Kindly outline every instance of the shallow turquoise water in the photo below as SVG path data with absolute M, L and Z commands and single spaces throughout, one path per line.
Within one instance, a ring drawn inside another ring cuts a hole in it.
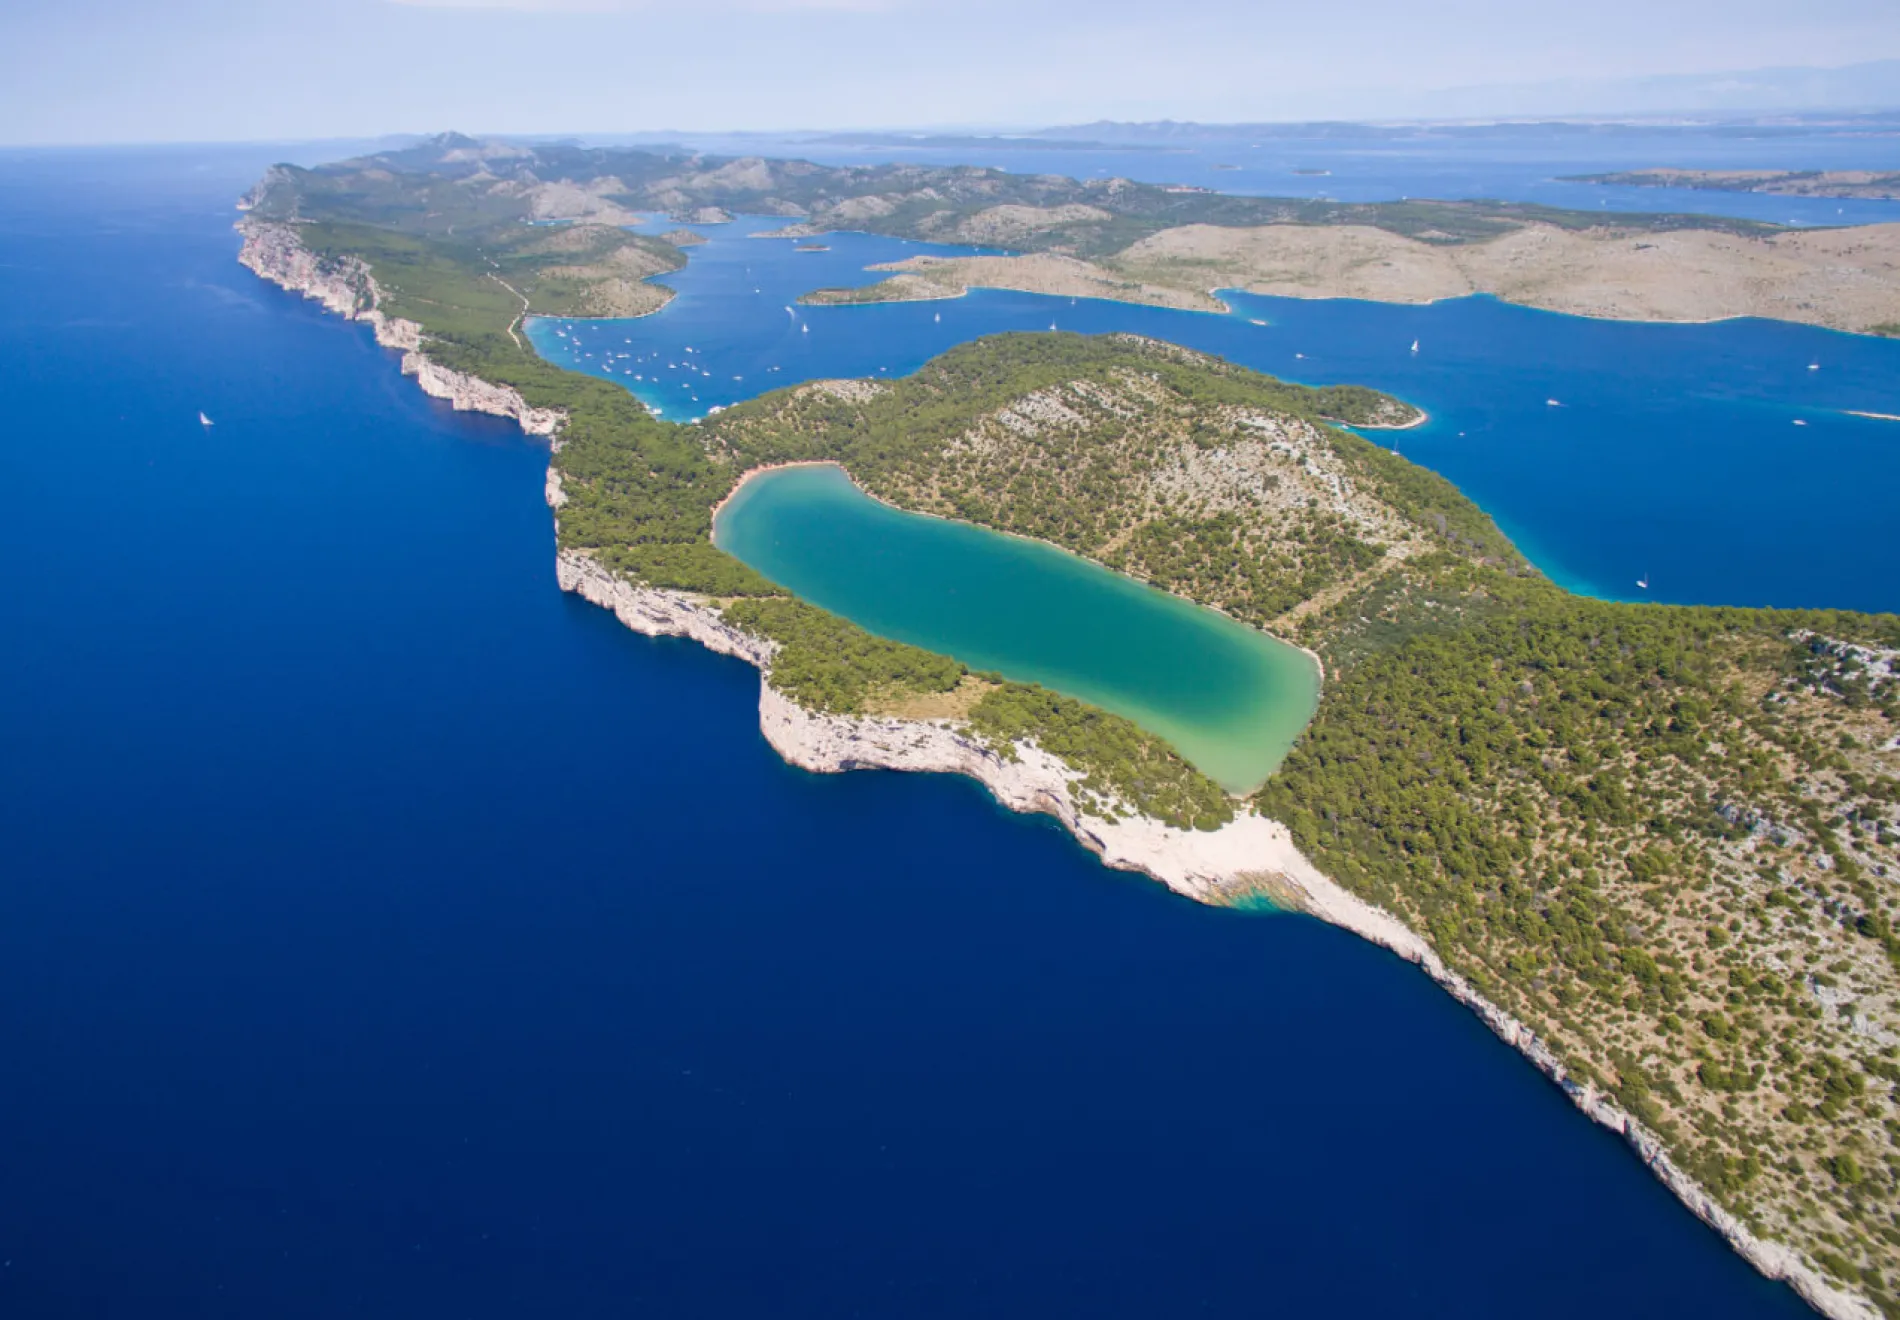
M 1169 740 L 1185 757 L 1232 791 L 1255 787 L 1277 765 L 1316 709 L 1318 668 L 1307 655 L 1252 628 L 1042 543 L 892 508 L 857 490 L 840 467 L 814 464 L 761 474 L 746 483 L 720 511 L 714 537 L 721 547 L 800 596 L 880 634 L 953 656 L 975 668 L 1045 685 L 1123 715 Z

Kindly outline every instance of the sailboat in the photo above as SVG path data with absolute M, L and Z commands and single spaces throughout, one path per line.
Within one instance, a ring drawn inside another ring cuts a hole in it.
M 212 427 L 215 423 L 203 411 L 199 411 L 198 416 L 201 425 L 207 428 Z
M 1641 589 L 1646 590 L 1650 587 L 1646 570 L 1644 575 L 1637 580 L 1636 585 Z
M 941 323 L 941 316 L 940 312 L 933 315 L 933 322 Z
M 1410 347 L 1410 352 L 1415 355 L 1419 352 L 1419 341 L 1415 338 Z
M 1818 371 L 1820 368 L 1819 360 L 1809 363 L 1808 370 L 1811 371 Z

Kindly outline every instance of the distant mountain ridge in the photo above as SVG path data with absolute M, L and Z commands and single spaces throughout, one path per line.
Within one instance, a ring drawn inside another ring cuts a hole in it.
M 1846 110 L 1875 111 L 1900 108 L 1900 58 L 1829 68 L 1799 67 L 1764 68 L 1706 74 L 1684 74 L 1597 80 L 1585 79 L 1458 88 L 1421 95 L 1422 112 L 1438 116 L 1619 113 L 1623 114 L 1728 113 Z
M 1587 117 L 1631 119 L 1644 117 L 1763 118 L 1834 113 L 1900 129 L 1900 59 L 1886 59 L 1836 67 L 1776 67 L 1706 73 L 1476 85 L 1405 94 L 1392 100 L 1385 111 L 1351 120 L 1331 119 L 1220 124 L 1168 121 L 1134 123 L 1105 121 L 1049 128 L 1035 136 L 1057 139 L 1077 138 L 1104 141 L 1183 141 L 1205 136 L 1336 136 L 1344 138 L 1378 138 L 1415 130 L 1420 121 Z M 1469 131 L 1512 129 L 1520 125 L 1465 125 Z

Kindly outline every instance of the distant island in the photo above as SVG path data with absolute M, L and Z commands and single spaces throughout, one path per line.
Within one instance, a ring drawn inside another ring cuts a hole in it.
M 1245 246 L 1265 232 L 1365 234 L 1441 249 L 1584 230 L 1485 204 L 1352 208 L 1307 222 L 1223 224 L 1207 217 L 1280 203 L 1135 189 L 1136 204 L 997 200 L 1071 186 L 970 170 L 819 166 L 486 144 L 455 137 L 318 170 L 273 169 L 246 201 L 241 259 L 260 275 L 370 324 L 423 388 L 459 407 L 506 415 L 553 441 L 545 492 L 556 516 L 559 582 L 645 633 L 686 635 L 761 668 L 761 727 L 788 760 L 820 771 L 872 766 L 968 773 L 1014 809 L 1050 812 L 1109 864 L 1143 871 L 1204 902 L 1269 898 L 1347 927 L 1415 962 L 1639 1153 L 1655 1174 L 1749 1259 L 1833 1317 L 1899 1309 L 1893 1098 L 1900 1072 L 1900 618 L 1889 615 L 1619 604 L 1570 595 L 1542 577 L 1484 512 L 1444 479 L 1341 427 L 1404 426 L 1418 410 L 1370 389 L 1294 386 L 1173 345 L 1131 336 L 1008 335 L 954 348 L 905 380 L 815 382 L 762 395 L 693 425 L 659 422 L 620 384 L 552 366 L 518 332 L 522 316 L 614 304 L 637 268 L 676 269 L 678 248 L 613 227 L 603 214 L 714 205 L 898 227 L 1108 233 L 1177 253 L 1183 231 Z M 1249 797 L 1232 797 L 1147 729 L 1078 700 L 875 636 L 778 588 L 712 543 L 713 511 L 751 472 L 810 460 L 833 462 L 890 505 L 1041 539 L 1310 649 L 1325 666 L 1318 713 L 1280 769 Z M 1443 222 L 1499 231 L 1466 240 L 1399 231 Z M 1787 237 L 1757 226 L 1722 236 L 1748 244 Z M 1025 258 L 1107 270 L 1053 248 Z M 1663 217 L 1641 233 L 1657 243 L 1684 229 Z
M 1871 334 L 1888 334 L 1900 305 L 1900 224 L 1745 235 L 1704 229 L 1642 230 L 1611 223 L 1588 229 L 1540 223 L 1523 225 L 1499 237 L 1458 243 L 1411 237 L 1374 226 L 1190 225 L 1163 230 L 1093 262 L 1055 251 L 1008 257 L 943 258 L 924 256 L 874 269 L 896 272 L 891 280 L 842 292 L 825 291 L 813 300 L 865 302 L 954 295 L 974 286 L 1066 296 L 1103 297 L 1154 305 L 1223 310 L 1217 289 L 1277 296 L 1422 303 L 1483 293 L 1514 303 L 1581 316 L 1643 321 L 1700 322 L 1746 316 L 1794 321 Z
M 1900 172 L 1833 170 L 1702 170 L 1656 168 L 1644 170 L 1565 176 L 1563 181 L 1619 186 L 1676 188 L 1851 199 L 1900 200 Z
M 654 210 L 688 223 L 718 223 L 739 212 L 787 217 L 781 236 L 809 238 L 840 229 L 1006 249 L 1016 255 L 951 262 L 924 257 L 896 269 L 903 278 L 821 300 L 866 301 L 948 296 L 976 286 L 1217 310 L 1212 290 L 1225 287 L 1272 295 L 1423 302 L 1478 293 L 1573 315 L 1686 322 L 1755 315 L 1868 333 L 1900 320 L 1900 224 L 1809 231 L 1701 215 L 1580 213 L 1520 203 L 1413 201 L 1373 203 L 1240 196 L 1112 178 L 1083 181 L 965 166 L 825 166 L 807 162 L 539 144 L 533 147 L 456 138 L 311 171 L 280 167 L 271 184 L 323 205 L 332 222 L 387 224 L 421 178 L 429 179 L 426 214 L 412 220 L 420 232 L 442 235 L 514 218 L 619 226 Z M 622 290 L 609 297 L 665 297 Z

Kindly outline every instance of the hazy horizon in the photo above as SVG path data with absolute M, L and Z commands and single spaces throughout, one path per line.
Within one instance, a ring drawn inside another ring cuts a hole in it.
M 1188 0 L 1161 14 L 1133 0 L 1056 0 L 1032 6 L 934 0 L 717 0 L 688 14 L 641 0 L 268 0 L 186 0 L 163 8 L 143 0 L 76 0 L 0 12 L 0 144 L 51 145 L 325 140 L 433 132 L 451 125 L 472 133 L 601 135 L 640 132 L 1016 130 L 1105 119 L 1234 122 L 1817 109 L 1900 104 L 1900 31 L 1900 8 L 1887 0 L 1821 0 L 1798 11 L 1767 0 L 1609 0 L 1588 16 L 1531 14 L 1510 0 L 1456 0 L 1448 7 L 1370 0 L 1325 9 L 1224 0 Z

